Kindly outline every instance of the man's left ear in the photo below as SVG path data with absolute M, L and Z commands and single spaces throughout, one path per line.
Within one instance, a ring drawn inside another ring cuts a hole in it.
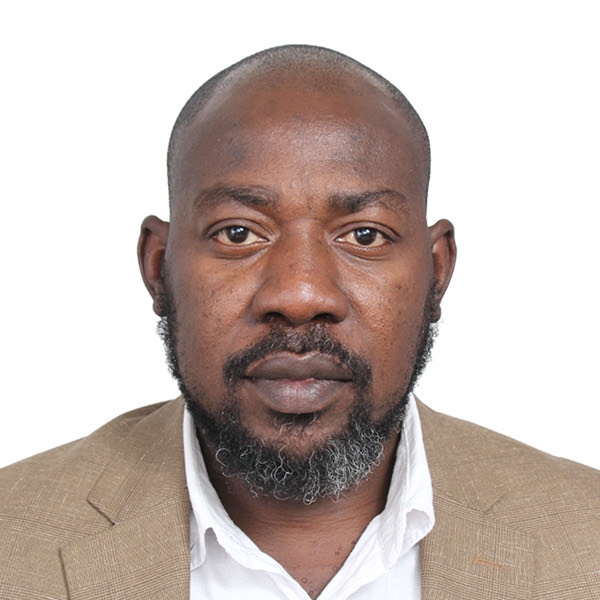
M 435 282 L 434 301 L 433 321 L 436 322 L 441 318 L 441 301 L 449 284 L 455 265 L 457 252 L 454 235 L 454 227 L 451 222 L 445 219 L 441 219 L 429 228 Z

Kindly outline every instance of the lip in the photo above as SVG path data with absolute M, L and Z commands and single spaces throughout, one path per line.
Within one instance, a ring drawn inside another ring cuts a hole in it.
M 258 394 L 263 402 L 270 409 L 280 413 L 297 414 L 321 411 L 334 403 L 341 396 L 349 392 L 352 382 L 352 377 L 349 369 L 329 356 L 321 354 L 294 355 L 285 353 L 280 353 L 268 357 L 250 366 L 246 374 L 246 381 Z
M 312 379 L 319 380 L 350 381 L 352 377 L 349 369 L 328 355 L 314 353 L 302 355 L 296 355 L 285 353 L 280 353 L 268 357 L 250 366 L 246 373 L 246 377 L 271 380 L 307 380 Z

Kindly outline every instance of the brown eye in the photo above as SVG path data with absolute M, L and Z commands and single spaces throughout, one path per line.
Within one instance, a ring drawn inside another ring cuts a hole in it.
M 374 243 L 377 237 L 378 231 L 372 228 L 362 228 L 354 230 L 354 238 L 359 245 L 368 246 Z
M 250 232 L 247 228 L 239 226 L 226 227 L 224 231 L 227 237 L 231 242 L 237 244 L 242 243 L 247 240 L 248 236 Z
M 376 248 L 383 246 L 389 241 L 388 237 L 384 235 L 381 231 L 373 227 L 359 227 L 339 237 L 338 241 L 343 242 L 352 246 Z
M 260 241 L 264 241 L 264 239 L 256 234 L 250 229 L 246 227 L 238 225 L 231 225 L 221 229 L 214 234 L 214 238 L 221 243 L 231 246 L 235 245 L 242 246 L 247 246 Z

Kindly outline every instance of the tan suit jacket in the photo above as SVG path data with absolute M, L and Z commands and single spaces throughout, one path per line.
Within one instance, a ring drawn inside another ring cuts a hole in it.
M 189 504 L 185 483 L 182 442 L 182 400 L 147 407 L 122 415 L 88 437 L 0 470 L 0 600 L 189 600 Z M 565 460 L 555 458 L 477 426 L 435 412 L 419 404 L 425 443 L 433 483 L 436 526 L 421 544 L 422 600 L 549 600 L 600 599 L 600 472 Z

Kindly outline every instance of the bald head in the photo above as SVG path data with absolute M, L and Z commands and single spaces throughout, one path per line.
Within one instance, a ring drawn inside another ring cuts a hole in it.
M 367 67 L 343 54 L 321 47 L 298 45 L 290 45 L 267 49 L 244 59 L 222 71 L 207 81 L 190 97 L 177 118 L 169 141 L 168 162 L 169 187 L 171 210 L 177 198 L 182 165 L 185 161 L 189 145 L 190 130 L 195 128 L 194 135 L 203 136 L 204 130 L 196 124 L 206 115 L 205 122 L 220 121 L 224 112 L 231 114 L 260 109 L 265 113 L 282 115 L 283 111 L 297 119 L 308 110 L 307 106 L 317 97 L 328 99 L 323 105 L 321 118 L 326 118 L 328 112 L 335 111 L 356 120 L 362 105 L 368 103 L 381 105 L 383 111 L 391 112 L 408 128 L 416 146 L 416 156 L 426 197 L 430 166 L 430 153 L 427 132 L 417 113 L 402 93 L 387 80 Z M 285 108 L 278 98 L 286 96 Z M 290 100 L 290 88 L 295 99 Z
M 170 223 L 151 216 L 144 221 L 138 247 L 143 276 L 154 300 L 154 310 L 165 319 L 170 361 L 209 455 L 239 456 L 240 441 L 250 462 L 224 465 L 223 477 L 240 476 L 254 495 L 308 502 L 304 484 L 300 493 L 263 486 L 281 466 L 284 455 L 302 466 L 292 480 L 305 481 L 307 472 L 316 471 L 320 483 L 346 463 L 353 475 L 335 489 L 348 493 L 378 468 L 380 454 L 359 463 L 353 454 L 314 466 L 318 451 L 329 457 L 334 446 L 368 447 L 363 438 L 373 440 L 378 452 L 393 457 L 400 415 L 427 352 L 429 323 L 440 318 L 439 302 L 449 280 L 455 255 L 451 223 L 444 221 L 428 226 L 425 205 L 429 167 L 427 136 L 419 118 L 402 95 L 385 80 L 345 56 L 324 49 L 292 46 L 265 51 L 234 65 L 202 86 L 186 104 L 175 126 L 169 151 L 171 207 Z M 321 369 L 349 368 L 354 356 L 360 359 L 367 381 L 364 394 L 357 383 L 362 375 L 330 373 L 324 387 Z M 320 371 L 298 383 L 298 365 L 306 368 Z M 311 497 L 331 495 L 323 485 Z M 354 440 L 352 432 L 362 428 L 369 433 Z M 246 448 L 264 448 L 272 459 Z M 375 439 L 380 424 L 385 423 L 385 433 Z M 267 464 L 268 476 L 255 467 Z M 233 495 L 245 493 L 238 482 Z M 215 458 L 213 473 L 220 470 Z

